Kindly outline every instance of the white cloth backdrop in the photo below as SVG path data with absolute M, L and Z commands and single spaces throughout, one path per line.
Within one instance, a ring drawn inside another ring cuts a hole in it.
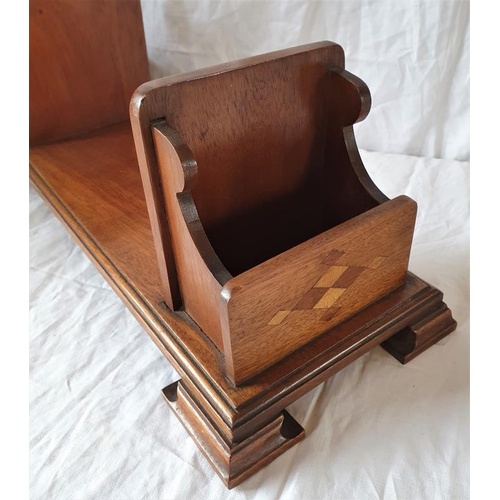
M 458 330 L 404 367 L 379 347 L 374 349 L 289 407 L 290 412 L 304 427 L 308 437 L 233 491 L 227 491 L 161 397 L 159 390 L 179 377 L 34 191 L 30 196 L 31 334 L 31 429 L 31 500 L 131 500 L 202 499 L 379 500 L 464 500 L 468 498 L 469 470 L 469 248 L 468 163 L 364 152 L 363 157 L 374 180 L 391 197 L 404 192 L 420 203 L 410 269 L 442 290 L 459 325 Z
M 254 1 L 227 0 L 221 1 L 193 0 L 142 0 L 146 39 L 153 78 L 186 71 L 271 51 L 323 40 L 331 40 L 343 46 L 346 54 L 346 69 L 366 82 L 372 94 L 372 109 L 367 119 L 355 128 L 359 147 L 370 150 L 439 158 L 469 160 L 469 3 L 460 0 L 328 1 L 288 1 L 284 0 Z
M 390 197 L 405 193 L 418 201 L 419 209 L 410 269 L 442 290 L 459 325 L 458 330 L 404 367 L 378 347 L 289 407 L 289 411 L 305 427 L 308 437 L 236 489 L 228 493 L 160 396 L 160 389 L 177 378 L 175 372 L 34 191 L 30 197 L 30 389 L 31 499 L 40 500 L 268 499 L 330 499 L 461 500 L 469 496 L 469 164 L 465 162 L 469 155 L 469 4 L 461 1 L 330 2 L 142 0 L 146 37 L 153 78 L 327 38 L 341 44 L 346 52 L 346 68 L 367 82 L 374 102 L 369 117 L 355 128 L 359 146 L 376 152 L 362 151 L 365 164 L 377 184 Z

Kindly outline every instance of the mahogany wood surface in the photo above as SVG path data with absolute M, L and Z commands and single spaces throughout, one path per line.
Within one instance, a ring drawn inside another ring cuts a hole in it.
M 140 0 L 29 0 L 30 55 L 29 64 L 30 110 L 29 123 L 30 144 L 38 144 L 76 135 L 127 119 L 131 95 L 138 86 L 150 78 L 142 20 Z
M 168 240 L 156 238 L 158 251 L 170 247 L 163 260 L 173 260 L 167 274 L 171 283 L 176 274 L 183 308 L 225 355 L 227 374 L 235 384 L 240 384 L 402 283 L 407 269 L 415 212 L 389 214 L 388 208 L 372 212 L 370 224 L 357 219 L 387 199 L 373 186 L 356 152 L 351 125 L 367 115 L 371 103 L 368 89 L 362 81 L 344 70 L 343 49 L 330 42 L 320 42 L 148 83 L 140 87 L 132 100 L 132 122 L 153 226 L 168 228 Z M 327 286 L 315 282 L 324 274 L 347 271 Z M 339 260 L 335 266 L 332 257 L 336 241 Z M 273 279 L 257 278 L 262 265 L 261 275 L 272 273 Z M 245 285 L 241 274 L 249 273 Z M 356 232 L 347 228 L 358 224 Z M 247 286 L 250 280 L 260 285 Z
M 175 258 L 178 279 L 182 293 L 182 304 L 183 308 L 226 356 L 221 326 L 220 307 L 222 285 L 232 278 L 213 249 L 199 220 L 196 207 L 190 199 L 190 168 L 194 166 L 191 155 L 175 130 L 168 129 L 169 139 L 167 141 L 160 130 L 155 129 L 154 134 L 155 149 L 158 156 L 158 166 L 165 196 L 165 202 L 169 218 L 169 225 L 172 236 L 172 247 Z
M 276 418 L 266 425 L 255 432 L 239 443 L 224 440 L 217 428 L 198 406 L 195 401 L 184 387 L 181 380 L 163 389 L 163 394 L 166 401 L 179 418 L 181 422 L 229 489 L 235 486 L 305 437 L 305 431 L 286 410 L 278 414 Z M 210 439 L 201 439 L 202 436 L 210 436 Z
M 164 389 L 164 397 L 228 487 L 236 485 L 304 437 L 304 431 L 284 408 L 379 343 L 404 363 L 453 330 L 456 325 L 439 291 L 411 274 L 404 274 L 401 285 L 255 376 L 239 388 L 228 379 L 223 354 L 182 308 L 171 236 L 153 145 L 152 127 L 166 120 L 164 95 L 155 86 L 171 86 L 186 79 L 185 74 L 142 87 L 132 103 L 135 141 L 141 166 L 140 172 L 131 129 L 122 108 L 134 86 L 148 78 L 139 0 L 90 0 L 83 2 L 64 0 L 33 0 L 30 5 L 30 181 L 180 375 L 180 381 Z M 245 253 L 241 271 L 363 213 L 386 200 L 366 174 L 355 145 L 351 124 L 365 116 L 369 108 L 369 94 L 361 82 L 343 70 L 343 53 L 336 44 L 322 43 L 303 49 L 316 54 L 301 57 L 314 64 L 304 74 L 305 95 L 294 90 L 285 96 L 287 104 L 299 106 L 294 97 L 312 105 L 313 115 L 300 114 L 299 122 L 285 127 L 296 146 L 282 159 L 274 150 L 272 154 L 282 178 L 288 165 L 295 165 L 289 182 L 277 196 L 278 208 L 288 207 L 300 220 L 286 237 L 257 245 L 257 253 Z M 295 202 L 302 201 L 319 208 L 310 184 L 322 170 L 323 153 L 339 159 L 341 165 L 351 164 L 339 185 L 321 185 L 321 215 L 311 229 L 302 224 Z M 232 227 L 221 206 L 263 207 L 276 193 L 263 188 L 262 199 L 238 187 L 239 199 L 206 210 L 212 237 L 224 242 Z M 355 276 L 336 261 L 317 281 L 324 285 L 338 278 L 347 288 Z M 196 98 L 196 82 L 184 96 L 180 106 L 171 108 L 179 119 L 193 103 L 185 98 Z M 325 97 L 324 106 L 319 105 L 320 93 L 332 84 L 350 97 L 348 105 L 331 93 Z M 210 150 L 211 132 L 200 128 L 196 137 L 202 156 Z M 314 159 L 311 177 L 299 188 L 297 183 L 308 159 Z M 336 68 L 320 78 L 316 62 L 323 60 L 334 61 Z M 332 132 L 332 138 L 324 142 L 318 126 L 309 131 L 312 118 Z M 267 139 L 259 130 L 249 108 L 248 116 L 257 138 Z M 234 62 L 211 70 L 215 74 L 235 69 Z M 256 211 L 254 216 L 271 232 L 272 224 Z M 224 115 L 223 102 L 213 101 L 219 108 L 206 111 Z M 203 70 L 186 77 L 194 82 L 207 70 Z M 232 275 L 216 275 L 217 286 Z M 287 73 L 272 83 L 279 90 Z M 253 63 L 264 63 L 270 56 L 259 56 Z M 285 321 L 278 312 L 269 322 Z M 238 144 L 246 153 L 252 148 L 247 144 Z M 281 52 L 283 57 L 294 53 L 295 49 Z M 339 109 L 338 116 L 329 114 L 331 108 Z M 237 121 L 234 110 L 225 110 Z M 331 199 L 342 199 L 342 208 Z M 411 211 L 405 199 L 398 201 Z M 268 156 L 258 152 L 265 164 Z M 179 203 L 182 210 L 193 206 Z M 237 183 L 246 181 L 244 172 Z
M 217 455 L 236 449 L 252 473 L 268 461 L 265 455 L 255 462 L 255 448 L 242 445 L 251 437 L 277 419 L 287 406 L 370 349 L 401 332 L 413 331 L 427 336 L 424 342 L 414 348 L 419 352 L 453 330 L 456 325 L 443 302 L 442 293 L 409 273 L 405 284 L 263 372 L 246 385 L 236 388 L 226 379 L 223 356 L 183 311 L 173 312 L 164 305 L 162 288 L 157 269 L 154 244 L 129 124 L 123 123 L 82 137 L 57 144 L 33 147 L 30 152 L 30 178 L 37 189 L 167 358 L 178 372 L 195 408 L 189 414 L 176 412 L 183 423 L 198 435 L 196 440 L 216 469 L 217 458 L 210 449 L 218 449 Z M 300 431 L 280 443 L 274 439 L 272 457 L 276 456 L 301 435 Z M 204 434 L 196 416 L 201 411 L 216 434 Z M 230 465 L 226 462 L 226 467 L 220 475 L 227 483 L 234 486 Z M 245 466 L 240 463 L 237 476 L 243 481 Z M 406 347 L 406 356 L 411 355 L 412 345 Z
M 184 312 L 173 312 L 164 306 L 161 288 L 156 267 L 152 232 L 149 225 L 145 199 L 141 187 L 141 180 L 135 157 L 129 124 L 125 122 L 86 136 L 56 144 L 32 147 L 30 151 L 30 176 L 35 186 L 71 231 L 73 235 L 97 264 L 111 284 L 127 297 L 127 302 L 155 332 L 153 336 L 165 339 L 171 334 L 212 379 L 210 385 L 227 395 L 235 408 L 244 405 L 263 389 L 267 390 L 281 378 L 284 366 L 294 373 L 307 357 L 307 347 L 287 358 L 286 363 L 279 363 L 280 368 L 272 367 L 243 387 L 235 388 L 225 377 L 221 354 Z M 380 316 L 400 307 L 397 300 L 417 297 L 434 303 L 440 297 L 439 292 L 409 273 L 406 284 L 366 309 L 362 313 L 338 326 L 318 339 L 314 345 L 321 345 L 323 351 L 330 342 L 330 347 L 345 343 L 344 334 L 355 326 L 355 330 L 363 329 L 362 316 Z M 106 168 L 96 168 L 96 162 L 100 163 L 106 158 Z M 426 311 L 415 311 L 426 318 Z M 412 307 L 421 304 L 413 299 Z
M 145 287 L 158 288 L 158 280 L 154 255 L 144 197 L 136 196 L 138 173 L 129 167 L 137 163 L 130 133 L 130 126 L 126 121 L 100 131 L 91 133 L 86 136 L 62 142 L 34 147 L 30 149 L 30 163 L 51 180 L 52 188 L 60 198 L 67 200 L 71 210 L 77 215 L 79 220 L 85 220 L 85 228 L 106 250 L 106 257 L 117 266 L 129 268 L 126 279 L 135 284 L 142 282 Z
M 155 149 L 173 236 L 172 242 L 184 303 L 184 308 L 224 354 L 228 376 L 239 385 L 354 313 L 402 284 L 405 280 L 415 219 L 416 203 L 405 197 L 390 201 L 319 235 L 233 278 L 225 268 L 212 246 L 198 218 L 197 206 L 192 202 L 191 188 L 197 169 L 190 150 L 177 132 L 165 125 L 156 125 L 154 132 Z
M 176 275 L 177 271 L 172 250 L 172 236 L 161 188 L 151 126 L 159 122 L 165 123 L 178 133 L 196 163 L 197 176 L 191 191 L 201 224 L 223 267 L 233 276 L 387 200 L 366 173 L 359 157 L 352 132 L 352 123 L 364 119 L 370 107 L 370 93 L 362 81 L 345 71 L 343 49 L 333 42 L 319 42 L 155 80 L 141 85 L 131 101 L 131 117 L 135 141 L 164 284 L 167 305 L 175 309 L 181 305 Z M 331 195 L 346 198 L 345 209 L 331 209 Z M 324 181 L 325 172 L 333 167 L 336 187 L 326 188 Z M 345 100 L 338 101 L 333 95 L 340 89 Z
M 406 278 L 417 204 L 407 197 L 401 196 L 372 209 L 301 244 L 228 281 L 222 290 L 223 307 L 227 307 L 225 333 L 231 344 L 230 357 L 226 364 L 231 371 L 229 377 L 238 383 L 248 379 L 367 306 L 403 284 Z

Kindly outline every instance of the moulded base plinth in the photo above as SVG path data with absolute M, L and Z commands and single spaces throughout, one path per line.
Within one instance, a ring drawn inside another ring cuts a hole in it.
M 304 437 L 304 431 L 285 410 L 287 406 L 380 343 L 400 361 L 407 362 L 454 329 L 456 324 L 442 299 L 442 293 L 409 272 L 405 284 L 317 338 L 239 387 L 235 387 L 226 379 L 222 355 L 185 313 L 172 311 L 165 307 L 156 264 L 155 249 L 129 124 L 125 122 L 67 142 L 32 148 L 30 152 L 30 179 L 45 200 L 179 374 L 180 381 L 164 390 L 164 396 L 217 472 L 229 487 L 236 485 Z M 96 168 L 103 160 L 106 157 L 106 168 Z
M 182 381 L 178 381 L 162 389 L 162 393 L 167 403 L 174 412 L 219 476 L 229 489 L 233 488 L 305 437 L 305 431 L 285 409 L 248 437 L 240 442 L 232 442 L 227 439 L 227 432 L 215 425 L 203 411 L 202 407 L 191 397 L 183 386 Z
M 393 320 L 389 315 L 387 323 L 377 330 L 378 338 L 368 333 L 377 324 L 377 320 L 364 326 L 367 335 L 359 342 L 353 336 L 351 344 L 345 339 L 343 355 L 335 360 L 338 351 L 332 351 L 333 357 L 324 363 L 312 363 L 308 372 L 304 373 L 303 380 L 308 379 L 293 392 L 282 391 L 275 400 L 277 394 L 263 390 L 256 396 L 263 408 L 261 413 L 232 411 L 229 407 L 216 407 L 199 391 L 190 392 L 185 386 L 193 386 L 193 380 L 178 381 L 164 388 L 162 392 L 165 399 L 220 477 L 229 488 L 236 486 L 306 436 L 305 431 L 299 424 L 283 407 L 346 365 L 346 360 L 352 360 L 362 355 L 373 342 L 382 339 L 406 318 L 408 324 L 381 343 L 382 347 L 404 364 L 456 329 L 456 324 L 448 308 L 441 300 L 439 292 L 431 295 L 421 294 L 421 300 L 415 297 L 399 305 L 401 315 Z M 297 377 L 291 372 L 282 383 L 292 386 Z M 212 417 L 222 412 L 230 413 L 229 422 Z M 241 416 L 246 414 L 254 417 L 246 420 Z M 244 392 L 246 387 L 234 390 Z
M 442 301 L 429 315 L 422 320 L 407 327 L 381 344 L 384 349 L 404 365 L 437 342 L 456 329 L 457 323 L 452 317 L 451 312 Z

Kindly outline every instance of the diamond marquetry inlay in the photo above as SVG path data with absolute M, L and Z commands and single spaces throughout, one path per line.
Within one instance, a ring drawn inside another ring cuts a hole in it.
M 328 310 L 323 317 L 324 320 L 329 320 L 333 318 L 340 309 L 340 307 L 332 307 L 342 295 L 359 277 L 367 269 L 378 269 L 387 257 L 381 256 L 376 256 L 367 267 L 343 265 L 334 265 L 345 253 L 338 250 L 333 250 L 323 259 L 322 263 L 329 266 L 328 270 L 320 276 L 315 285 L 305 293 L 292 309 L 280 310 L 275 314 L 267 324 L 270 326 L 276 326 L 282 324 L 292 311 L 300 311 L 324 309 Z

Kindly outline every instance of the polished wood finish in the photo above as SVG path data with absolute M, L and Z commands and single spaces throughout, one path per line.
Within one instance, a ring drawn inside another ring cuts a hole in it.
M 329 245 L 331 233 L 341 231 L 343 223 L 355 228 L 372 219 L 391 226 L 403 239 L 394 243 L 398 257 L 392 259 L 396 274 L 386 283 L 382 279 L 379 290 L 366 307 L 325 331 L 255 375 L 239 388 L 228 379 L 224 354 L 183 308 L 176 307 L 180 301 L 170 227 L 165 216 L 165 205 L 177 200 L 164 200 L 153 142 L 153 129 L 160 131 L 165 119 L 149 121 L 158 103 L 145 101 L 135 124 L 135 137 L 142 169 L 140 173 L 129 121 L 111 124 L 112 120 L 97 116 L 85 125 L 86 133 L 54 143 L 56 137 L 76 134 L 72 124 L 44 138 L 51 143 L 33 145 L 30 149 L 30 179 L 38 191 L 179 374 L 180 380 L 164 389 L 163 395 L 223 481 L 232 488 L 304 437 L 304 431 L 284 408 L 379 343 L 404 363 L 453 330 L 456 325 L 438 290 L 409 273 L 403 273 L 414 210 L 414 203 L 403 197 L 373 208 L 386 199 L 370 181 L 357 154 L 350 124 L 340 130 L 352 168 L 344 178 L 346 188 L 365 191 L 360 202 L 353 201 L 338 187 L 325 185 L 326 229 L 318 225 L 310 237 L 322 244 Z M 349 290 L 372 272 L 372 277 L 392 260 L 379 252 L 370 255 L 371 261 L 345 261 L 350 250 L 333 246 L 323 259 L 325 264 L 312 287 Z M 342 115 L 352 121 L 367 113 L 366 94 L 358 93 L 359 82 L 340 71 L 326 78 L 341 76 L 342 85 L 355 94 L 359 107 Z M 330 292 L 315 302 L 305 297 L 297 302 L 328 312 L 337 292 Z M 286 319 L 279 303 L 267 321 L 269 328 L 279 327 Z M 302 252 L 311 243 L 289 240 L 285 252 Z M 393 211 L 401 216 L 397 221 L 373 216 L 372 210 L 384 213 Z M 245 282 L 244 272 L 226 277 L 240 281 L 241 288 L 254 286 L 253 280 Z M 345 208 L 336 210 L 330 196 L 344 196 Z M 143 36 L 135 9 L 133 38 Z M 249 274 L 267 270 L 252 265 L 249 258 Z M 180 159 L 178 147 L 170 134 L 169 141 Z M 93 26 L 88 17 L 83 17 L 89 32 Z M 274 243 L 259 250 L 277 249 Z M 52 130 L 51 117 L 47 117 L 48 130 Z M 119 16 L 128 17 L 128 6 Z M 131 108 L 136 112 L 138 101 L 134 100 Z M 298 269 L 290 262 L 291 273 Z M 386 227 L 369 225 L 381 231 Z M 300 228 L 294 238 L 304 234 Z M 347 290 L 336 298 L 342 300 Z
M 182 307 L 169 219 L 160 185 L 159 172 L 151 126 L 157 123 L 166 123 L 189 149 L 189 157 L 195 160 L 196 181 L 192 186 L 192 195 L 202 226 L 215 253 L 203 257 L 214 265 L 211 272 L 221 282 L 226 276 L 224 270 L 235 275 L 387 200 L 366 174 L 355 145 L 352 124 L 367 116 L 371 102 L 368 89 L 362 81 L 344 70 L 344 53 L 340 46 L 331 42 L 319 42 L 156 80 L 142 85 L 134 95 L 131 104 L 132 127 L 158 255 L 166 302 L 173 310 Z M 323 183 L 325 175 L 330 180 L 328 170 L 333 162 L 335 182 Z M 331 197 L 342 199 L 342 203 L 332 207 Z M 344 97 L 340 100 L 335 96 L 339 90 Z M 218 335 L 214 334 L 212 340 L 218 343 Z
M 140 4 L 140 0 L 29 0 L 30 55 L 29 66 L 30 108 L 29 121 L 30 144 L 39 144 L 81 134 L 100 127 L 126 120 L 131 95 L 140 84 L 149 79 L 149 71 Z
M 190 198 L 190 166 L 196 165 L 178 135 L 172 130 L 167 131 L 171 140 L 166 139 L 160 131 L 155 129 L 154 143 L 158 156 L 157 162 L 164 191 L 170 230 L 176 237 L 172 239 L 172 250 L 175 257 L 176 272 L 182 292 L 182 306 L 221 351 L 225 353 L 221 325 L 221 318 L 219 313 L 222 285 L 232 277 L 219 259 L 205 233 L 197 215 L 197 210 Z
M 240 442 L 227 441 L 220 431 L 220 423 L 214 425 L 184 386 L 181 380 L 163 389 L 164 398 L 172 409 L 177 415 L 181 422 L 229 489 L 235 486 L 305 437 L 305 431 L 286 410 L 282 411 L 271 421 L 258 429 Z
M 416 212 L 416 202 L 406 197 L 399 197 L 329 230 L 230 280 L 222 289 L 223 305 L 227 307 L 225 333 L 230 339 L 232 349 L 228 364 L 230 377 L 237 382 L 246 380 L 303 346 L 310 341 L 405 283 Z
M 225 269 L 202 226 L 191 193 L 191 184 L 196 181 L 195 162 L 180 135 L 166 125 L 160 125 L 153 130 L 155 149 L 173 237 L 173 247 L 185 310 L 224 353 L 228 376 L 239 385 L 366 306 L 404 283 L 406 275 L 416 213 L 416 203 L 405 196 L 389 201 L 318 235 L 234 277 Z M 226 244 L 229 248 L 235 240 L 232 236 Z
M 403 283 L 406 274 L 415 218 L 415 203 L 410 200 L 388 201 L 373 185 L 360 162 L 350 126 L 367 115 L 371 101 L 365 83 L 345 71 L 343 50 L 337 45 L 326 41 L 147 83 L 139 88 L 132 99 L 132 122 L 146 190 L 150 213 L 158 214 L 157 206 L 165 207 L 164 218 L 152 220 L 152 225 L 168 227 L 168 241 L 157 241 L 157 249 L 168 243 L 174 261 L 165 274 L 177 275 L 182 307 L 224 354 L 227 375 L 238 386 Z M 334 265 L 334 253 L 340 260 Z
M 382 343 L 382 347 L 399 361 L 403 364 L 405 364 L 413 359 L 432 345 L 453 331 L 456 327 L 456 323 L 453 319 L 450 311 L 443 302 L 431 314 L 421 321 L 413 323 L 386 341 Z M 443 328 L 444 324 L 447 327 Z
M 85 220 L 85 231 L 95 236 L 95 241 L 106 248 L 106 257 L 117 266 L 128 268 L 127 278 L 135 287 L 142 281 L 146 286 L 157 287 L 159 283 L 156 271 L 156 264 L 144 197 L 136 195 L 135 190 L 140 187 L 138 172 L 124 166 L 136 164 L 136 160 L 129 123 L 123 122 L 76 139 L 30 148 L 30 163 L 45 177 L 49 178 L 51 187 L 58 196 L 67 201 L 74 216 Z
M 372 348 L 399 333 L 414 329 L 424 332 L 426 324 L 432 324 L 432 335 L 422 347 L 426 347 L 454 329 L 456 324 L 442 301 L 442 293 L 409 273 L 404 285 L 366 308 L 363 312 L 345 321 L 266 370 L 243 387 L 235 387 L 226 379 L 223 355 L 183 311 L 175 312 L 166 307 L 163 300 L 163 291 L 156 267 L 155 249 L 129 124 L 123 123 L 80 138 L 61 143 L 32 148 L 30 154 L 30 178 L 37 189 L 167 358 L 179 374 L 190 395 L 190 403 L 200 409 L 178 416 L 197 436 L 196 441 L 213 464 L 221 462 L 209 450 L 222 446 L 222 442 L 230 443 L 230 451 L 275 420 L 288 405 Z M 195 416 L 201 411 L 215 431 L 215 436 L 202 433 Z M 228 484 L 234 485 L 229 465 L 223 461 L 222 470 L 215 468 Z M 254 463 L 250 450 L 248 460 L 253 471 L 257 470 L 260 462 Z M 272 454 L 287 447 L 286 439 Z M 217 452 L 218 456 L 227 454 L 227 447 Z M 240 465 L 238 475 L 242 479 L 244 466 Z M 105 160 L 105 168 L 99 168 Z

